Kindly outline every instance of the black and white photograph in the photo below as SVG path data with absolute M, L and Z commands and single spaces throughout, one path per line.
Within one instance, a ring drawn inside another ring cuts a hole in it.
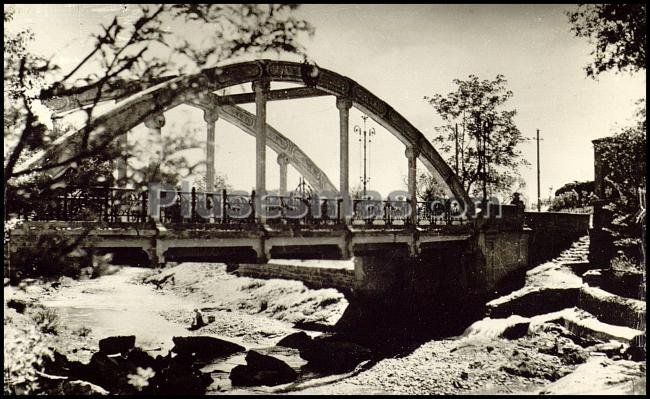
M 646 2 L 597 4 L 4 4 L 4 355 L 4 395 L 508 395 L 646 395 Z

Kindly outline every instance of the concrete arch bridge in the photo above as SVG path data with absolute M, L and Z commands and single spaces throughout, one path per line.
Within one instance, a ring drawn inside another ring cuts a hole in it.
M 513 206 L 499 206 L 474 218 L 474 204 L 464 190 L 458 178 L 423 134 L 387 103 L 350 78 L 317 66 L 284 61 L 258 60 L 206 69 L 195 75 L 167 77 L 148 82 L 123 82 L 97 93 L 97 88 L 66 90 L 42 101 L 58 115 L 92 104 L 98 97 L 101 102 L 119 100 L 110 110 L 95 118 L 87 129 L 69 132 L 55 141 L 50 149 L 35 156 L 25 167 L 53 158 L 62 162 L 75 156 L 79 143 L 85 139 L 90 148 L 105 145 L 125 146 L 127 131 L 143 123 L 152 135 L 163 135 L 165 112 L 183 104 L 202 109 L 206 126 L 206 190 L 202 193 L 188 186 L 179 191 L 153 185 L 142 193 L 122 187 L 69 188 L 50 198 L 34 202 L 9 201 L 10 211 L 40 228 L 72 227 L 67 234 L 84 235 L 83 246 L 99 250 L 135 249 L 146 254 L 151 264 L 161 264 L 168 260 L 201 259 L 235 263 L 263 264 L 278 258 L 329 259 L 356 259 L 352 281 L 343 279 L 338 288 L 376 299 L 396 290 L 431 299 L 424 291 L 435 289 L 439 295 L 478 294 L 488 292 L 511 272 L 527 267 L 530 230 L 524 228 L 524 211 Z M 349 190 L 349 108 L 356 107 L 403 142 L 408 174 L 408 190 L 402 198 L 385 200 L 351 200 Z M 339 115 L 339 186 L 334 186 L 326 174 L 297 145 L 267 123 L 267 102 L 329 96 Z M 220 117 L 256 138 L 256 183 L 254 193 L 213 192 L 215 124 Z M 451 201 L 434 204 L 416 201 L 416 162 L 418 158 L 443 187 Z M 277 153 L 280 173 L 279 192 L 266 196 L 266 147 Z M 288 195 L 286 184 L 287 165 L 292 165 L 314 189 L 313 195 Z M 251 92 L 231 95 L 216 95 L 222 88 L 251 83 Z M 14 231 L 13 252 L 31 234 L 29 226 Z M 286 82 L 302 85 L 294 88 L 271 90 L 271 82 Z M 118 178 L 126 174 L 126 159 L 118 159 Z M 255 103 L 255 115 L 238 106 L 247 103 Z M 409 264 L 409 285 L 400 265 Z M 64 167 L 49 170 L 53 176 L 66 172 Z

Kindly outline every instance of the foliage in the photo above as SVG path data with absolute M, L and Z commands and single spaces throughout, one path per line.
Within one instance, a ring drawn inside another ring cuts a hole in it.
M 646 58 L 645 50 L 646 44 L 646 3 L 626 4 L 616 4 L 580 4 L 575 11 L 567 12 L 571 26 L 571 30 L 579 37 L 587 38 L 594 48 L 591 53 L 594 59 L 593 63 L 585 67 L 586 74 L 594 78 L 600 73 L 611 70 L 635 72 L 641 70 L 645 70 Z
M 160 4 L 138 6 L 129 16 L 117 16 L 94 35 L 94 48 L 75 66 L 64 74 L 50 61 L 28 53 L 24 45 L 34 37 L 29 30 L 15 33 L 10 29 L 5 29 L 5 98 L 14 101 L 5 101 L 5 141 L 10 143 L 5 149 L 5 185 L 10 179 L 38 171 L 45 171 L 68 166 L 90 156 L 102 154 L 110 148 L 119 132 L 106 132 L 99 143 L 90 144 L 89 137 L 95 116 L 95 106 L 100 102 L 102 94 L 129 79 L 147 80 L 175 74 L 196 72 L 202 68 L 214 66 L 230 58 L 246 54 L 273 51 L 304 55 L 304 50 L 298 41 L 299 34 L 313 34 L 313 26 L 293 16 L 296 5 L 243 4 L 229 5 Z M 91 103 L 84 111 L 86 118 L 80 133 L 78 147 L 74 153 L 62 159 L 51 159 L 41 164 L 25 163 L 34 150 L 47 149 L 53 141 L 53 129 L 49 128 L 49 114 L 41 105 L 39 100 L 82 92 L 92 88 L 96 94 Z M 13 15 L 11 8 L 5 8 L 5 24 L 10 25 Z M 197 28 L 203 33 L 200 41 L 193 33 Z
M 121 132 L 104 132 L 101 139 L 91 143 L 90 134 L 96 119 L 96 107 L 102 100 L 102 95 L 133 80 L 148 82 L 162 77 L 197 72 L 201 69 L 215 66 L 234 57 L 270 51 L 300 55 L 306 59 L 303 48 L 298 40 L 301 34 L 313 34 L 313 28 L 309 23 L 294 16 L 297 5 L 243 4 L 159 4 L 155 5 L 134 5 L 129 15 L 117 15 L 108 23 L 98 27 L 92 35 L 93 48 L 73 67 L 63 72 L 53 61 L 31 53 L 27 49 L 34 36 L 30 30 L 17 31 L 13 25 L 14 11 L 12 7 L 4 7 L 4 123 L 5 153 L 4 170 L 5 210 L 8 198 L 38 199 L 47 192 L 64 187 L 86 187 L 112 183 L 112 162 L 124 149 L 114 142 Z M 76 276 L 90 259 L 75 249 L 79 241 L 67 239 L 59 233 L 50 233 L 33 238 L 33 245 L 21 247 L 13 258 L 20 267 L 12 279 L 31 276 L 52 277 L 61 275 Z M 191 174 L 198 164 L 192 164 L 178 154 L 188 149 L 202 147 L 192 134 L 162 137 L 162 163 L 146 165 L 128 177 L 136 187 L 156 178 L 176 184 L 183 175 Z M 67 96 L 90 91 L 96 94 L 81 112 L 84 119 L 79 130 L 70 126 L 53 127 L 51 112 L 41 102 L 57 96 Z M 75 133 L 75 139 L 64 146 L 54 146 L 56 140 L 67 133 Z M 40 162 L 31 162 L 32 157 L 40 153 L 51 154 Z
M 416 185 L 417 197 L 418 201 L 430 201 L 436 198 L 442 198 L 446 196 L 443 188 L 433 176 L 427 173 L 422 173 L 417 176 Z
M 153 378 L 156 374 L 151 367 L 147 367 L 146 369 L 141 367 L 137 367 L 135 374 L 128 374 L 128 383 L 134 387 L 139 391 L 141 391 L 149 385 L 149 380 Z
M 214 181 L 214 192 L 219 192 L 224 189 L 230 192 L 233 188 L 232 185 L 229 183 L 226 175 L 215 174 Z M 198 190 L 206 190 L 206 175 L 201 175 L 194 180 L 194 186 Z
M 594 193 L 594 181 L 581 182 L 575 181 L 576 182 L 567 183 L 555 192 L 555 196 L 552 200 L 549 210 L 553 211 L 570 210 L 574 210 L 580 208 L 586 208 L 592 206 L 597 199 Z
M 60 317 L 55 309 L 43 307 L 38 307 L 31 315 L 37 326 L 42 333 L 57 335 L 59 328 Z
M 92 329 L 86 326 L 82 326 L 72 331 L 72 334 L 75 335 L 82 337 L 86 337 L 89 336 L 92 331 Z
M 81 234 L 76 238 L 71 238 L 65 235 L 63 231 L 31 232 L 23 238 L 28 245 L 20 246 L 12 258 L 12 264 L 16 265 L 13 269 L 10 278 L 14 281 L 24 278 L 32 278 L 36 277 L 53 278 L 61 276 L 77 277 L 82 267 L 89 266 L 91 259 L 83 250 L 77 248 L 80 241 L 86 234 Z
M 41 333 L 32 325 L 25 327 L 19 327 L 13 322 L 5 317 L 4 330 L 4 388 L 3 390 L 4 394 L 15 395 L 34 394 L 39 393 L 39 386 L 38 382 L 39 376 L 37 372 L 42 369 L 43 363 L 46 358 L 53 359 L 53 352 L 48 346 L 44 335 Z
M 611 264 L 611 268 L 616 271 L 627 270 L 638 270 L 638 265 L 635 260 L 627 256 L 623 252 L 612 259 Z
M 556 211 L 573 208 L 576 208 L 580 206 L 580 202 L 578 193 L 574 190 L 564 192 L 554 198 L 549 209 L 550 210 Z
M 637 114 L 638 118 L 636 126 L 624 128 L 616 135 L 601 139 L 595 143 L 596 149 L 599 153 L 604 173 L 604 196 L 600 200 L 604 201 L 603 209 L 608 213 L 608 222 L 605 227 L 612 235 L 616 246 L 622 248 L 632 246 L 636 247 L 640 243 L 641 229 L 636 219 L 640 209 L 640 198 L 639 189 L 646 187 L 646 162 L 645 110 L 641 109 Z
M 507 87 L 507 82 L 503 75 L 497 75 L 494 80 L 480 80 L 476 75 L 470 75 L 467 80 L 454 79 L 456 89 L 446 95 L 436 94 L 432 97 L 424 97 L 444 121 L 443 125 L 435 128 L 439 134 L 433 140 L 434 145 L 438 146 L 447 157 L 447 162 L 455 167 L 457 160 L 458 168 L 457 173 L 465 190 L 472 195 L 479 195 L 484 181 L 488 187 L 488 195 L 495 195 L 509 191 L 517 178 L 517 168 L 528 164 L 516 146 L 525 140 L 514 121 L 516 110 L 503 109 L 513 94 Z M 458 146 L 458 159 L 454 156 Z
M 561 187 L 555 191 L 555 195 L 557 196 L 563 193 L 571 191 L 576 191 L 581 197 L 583 192 L 587 192 L 588 195 L 594 191 L 594 181 L 589 181 L 581 182 L 576 181 L 565 184 Z

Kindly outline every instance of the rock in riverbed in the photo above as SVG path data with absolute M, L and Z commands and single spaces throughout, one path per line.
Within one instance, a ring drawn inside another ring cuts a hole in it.
M 260 385 L 273 386 L 291 382 L 297 378 L 297 373 L 288 365 L 284 362 L 274 357 L 261 354 L 251 349 L 246 356 L 247 365 L 239 365 L 232 369 L 230 376 L 233 385 L 244 386 L 256 386 Z
M 300 351 L 301 355 L 304 359 L 309 361 L 309 366 L 314 369 L 322 371 L 335 372 L 345 372 L 354 369 L 359 363 L 372 358 L 372 351 L 366 347 L 350 342 L 330 340 L 331 339 L 313 339 L 310 344 Z
M 172 349 L 173 352 L 182 355 L 190 355 L 197 361 L 209 361 L 219 357 L 224 357 L 239 352 L 245 351 L 245 348 L 237 344 L 231 342 L 208 336 L 191 336 L 187 337 L 173 337 L 173 341 L 175 345 Z
M 312 338 L 307 334 L 303 330 L 289 335 L 281 339 L 276 345 L 285 347 L 298 349 L 300 350 L 305 348 L 312 343 Z
M 129 336 L 115 336 L 104 338 L 99 341 L 99 349 L 101 353 L 107 354 L 124 353 L 134 348 L 136 338 L 133 334 Z

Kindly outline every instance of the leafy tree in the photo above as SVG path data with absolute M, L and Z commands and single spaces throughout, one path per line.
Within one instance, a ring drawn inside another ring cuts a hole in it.
M 214 192 L 219 192 L 224 189 L 228 191 L 232 191 L 232 185 L 228 183 L 227 175 L 222 175 L 216 174 L 214 178 Z M 194 186 L 198 190 L 205 190 L 206 184 L 206 175 L 202 175 L 194 180 Z
M 24 44 L 34 36 L 28 31 L 12 33 L 5 28 L 5 143 L 5 158 L 4 171 L 5 185 L 13 178 L 75 163 L 82 159 L 105 154 L 114 145 L 113 141 L 119 133 L 109 134 L 101 145 L 89 146 L 90 127 L 95 116 L 95 109 L 103 93 L 128 80 L 148 81 L 166 76 L 195 72 L 237 56 L 251 53 L 272 51 L 304 55 L 304 49 L 297 40 L 301 33 L 313 34 L 313 29 L 309 23 L 293 16 L 296 5 L 241 4 L 237 5 L 208 4 L 204 5 L 184 4 L 141 5 L 129 18 L 116 16 L 109 24 L 101 26 L 94 38 L 94 46 L 76 66 L 65 72 L 60 71 L 52 61 L 27 53 Z M 53 96 L 74 94 L 94 88 L 96 94 L 91 105 L 84 109 L 86 120 L 82 128 L 82 136 L 74 155 L 63 161 L 49 160 L 43 165 L 32 165 L 26 168 L 15 168 L 36 151 L 47 149 L 56 134 L 50 127 L 49 115 L 39 101 Z M 198 27 L 204 33 L 199 41 L 194 37 L 185 37 L 186 29 L 167 29 L 172 24 Z M 5 25 L 10 25 L 13 15 L 11 8 L 5 8 Z
M 507 87 L 507 82 L 503 75 L 497 75 L 495 80 L 480 80 L 476 75 L 469 75 L 467 80 L 454 79 L 456 89 L 446 95 L 438 94 L 425 98 L 442 118 L 445 124 L 435 128 L 439 134 L 432 140 L 447 156 L 447 162 L 455 169 L 465 189 L 471 195 L 480 195 L 484 182 L 488 189 L 487 195 L 496 195 L 507 192 L 516 181 L 518 175 L 517 168 L 524 165 L 529 165 L 527 161 L 521 158 L 521 153 L 516 146 L 525 140 L 514 122 L 515 110 L 505 109 L 506 104 L 513 94 Z M 459 152 L 456 159 L 456 147 Z
M 445 191 L 438 181 L 429 173 L 423 172 L 418 175 L 416 179 L 416 194 L 417 200 L 425 202 L 433 200 L 437 198 L 442 198 L 446 197 Z M 408 190 L 408 181 L 405 175 L 403 181 L 405 190 Z
M 600 73 L 611 70 L 634 72 L 645 69 L 646 57 L 645 51 L 646 43 L 646 3 L 626 4 L 616 4 L 580 4 L 575 11 L 567 12 L 571 26 L 571 30 L 579 37 L 586 37 L 595 48 L 591 53 L 594 59 L 593 63 L 585 67 L 586 74 L 594 78 Z
M 115 139 L 123 132 L 106 132 L 101 143 L 91 145 L 89 137 L 102 95 L 118 87 L 136 82 L 152 83 L 176 75 L 197 72 L 239 56 L 272 51 L 306 56 L 298 39 L 301 34 L 313 34 L 313 28 L 309 23 L 294 16 L 297 5 L 243 4 L 228 5 L 216 4 L 159 4 L 135 6 L 130 15 L 117 15 L 108 24 L 100 25 L 92 36 L 93 46 L 85 56 L 80 58 L 75 66 L 64 71 L 52 60 L 28 52 L 27 46 L 34 34 L 28 30 L 16 31 L 13 25 L 14 11 L 11 6 L 4 8 L 4 173 L 5 213 L 9 197 L 15 200 L 19 196 L 36 198 L 45 191 L 72 185 L 94 186 L 98 182 L 111 182 L 113 161 L 121 151 Z M 56 96 L 67 96 L 90 91 L 94 94 L 91 102 L 80 111 L 84 117 L 80 129 L 69 126 L 53 127 L 51 112 L 41 102 Z M 163 161 L 160 169 L 172 180 L 191 174 L 197 166 L 178 154 L 197 145 L 186 137 L 164 135 L 163 140 Z M 38 163 L 27 162 L 34 154 L 52 149 L 54 141 L 71 130 L 79 131 L 78 141 L 67 147 L 74 152 L 62 161 L 53 156 Z M 154 172 L 146 167 L 132 171 L 131 180 L 140 185 Z M 42 173 L 55 168 L 66 168 L 66 173 L 60 173 L 53 179 Z M 73 249 L 74 245 L 60 247 L 62 263 Z M 26 258 L 37 257 L 42 248 L 35 246 L 32 254 L 25 254 Z M 191 33 L 197 28 L 203 33 L 199 38 Z

